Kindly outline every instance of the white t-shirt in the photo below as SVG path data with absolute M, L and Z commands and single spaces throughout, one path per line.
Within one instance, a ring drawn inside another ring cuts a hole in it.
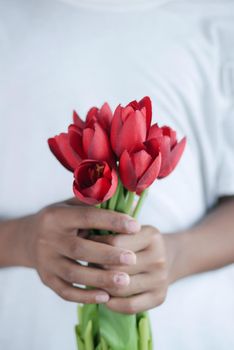
M 174 232 L 189 227 L 201 219 L 221 195 L 234 195 L 234 3 L 230 0 L 214 1 L 108 0 L 44 0 L 38 1 L 24 0 L 0 0 L 0 218 L 16 217 L 34 212 L 46 205 L 72 196 L 72 175 L 63 168 L 51 154 L 47 145 L 47 138 L 63 131 L 70 122 L 73 108 L 84 115 L 90 106 L 108 101 L 112 107 L 149 95 L 153 102 L 154 120 L 161 124 L 168 124 L 178 130 L 179 137 L 187 135 L 188 143 L 183 158 L 174 173 L 164 180 L 154 183 L 142 212 L 141 221 L 156 226 L 163 232 Z M 150 312 L 153 326 L 155 349 L 166 350 L 229 350 L 234 348 L 234 267 L 229 267 L 183 280 L 170 287 L 166 303 Z M 6 268 L 0 270 L 0 349 L 9 350 L 75 350 L 73 327 L 76 321 L 76 305 L 62 300 L 42 283 L 34 270 L 23 268 Z

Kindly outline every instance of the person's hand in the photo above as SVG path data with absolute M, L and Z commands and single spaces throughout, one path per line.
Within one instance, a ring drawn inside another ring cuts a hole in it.
M 140 232 L 129 235 L 91 236 L 90 239 L 99 242 L 105 243 L 117 248 L 127 249 L 136 253 L 136 264 L 131 266 L 125 266 L 105 264 L 101 267 L 110 271 L 114 270 L 124 272 L 129 275 L 128 281 L 125 280 L 126 276 L 123 276 L 123 287 L 113 286 L 105 290 L 112 296 L 106 306 L 115 311 L 123 313 L 132 314 L 150 309 L 162 304 L 166 297 L 168 287 L 173 278 L 171 274 L 171 268 L 173 261 L 173 245 L 167 242 L 169 235 L 161 235 L 155 227 L 149 226 L 143 226 Z
M 105 290 L 113 288 L 118 284 L 123 274 L 119 275 L 118 270 L 112 271 L 107 271 L 78 263 L 77 260 L 97 264 L 107 264 L 122 267 L 135 264 L 136 260 L 136 256 L 131 250 L 119 247 L 115 247 L 86 239 L 78 229 L 84 230 L 93 229 L 103 229 L 126 234 L 139 231 L 141 227 L 137 222 L 127 215 L 87 206 L 79 205 L 70 205 L 68 201 L 47 207 L 36 214 L 28 217 L 23 220 L 23 228 L 24 232 L 28 232 L 27 237 L 27 250 L 28 260 L 26 265 L 36 269 L 42 281 L 59 295 L 66 300 L 84 303 L 103 303 L 109 301 L 109 295 Z M 93 289 L 83 289 L 73 285 L 76 284 L 95 287 Z M 128 275 L 124 274 L 127 280 Z

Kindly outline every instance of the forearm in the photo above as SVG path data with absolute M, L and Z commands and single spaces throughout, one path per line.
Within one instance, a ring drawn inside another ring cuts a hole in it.
M 198 224 L 194 227 L 181 233 L 173 235 L 167 235 L 167 245 L 169 248 L 172 244 L 176 253 L 170 262 L 171 266 L 171 282 L 172 282 L 186 276 L 219 268 L 234 262 L 234 198 L 230 198 L 222 201 Z
M 29 222 L 28 217 L 23 218 L 15 219 L 3 221 L 0 222 L 0 267 L 15 266 L 30 266 L 28 257 L 30 253 L 29 242 L 29 235 L 28 226 Z

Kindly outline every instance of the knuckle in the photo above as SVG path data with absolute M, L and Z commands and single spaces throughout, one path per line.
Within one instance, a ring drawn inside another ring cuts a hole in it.
M 161 278 L 160 278 L 162 286 L 163 285 L 167 285 L 168 281 L 168 274 L 166 270 L 162 272 L 161 274 Z
M 159 233 L 155 233 L 153 234 L 152 234 L 150 238 L 151 244 L 153 247 L 158 249 L 161 245 L 161 235 Z
M 165 257 L 161 256 L 163 257 L 158 258 L 155 262 L 155 267 L 159 270 L 165 271 L 167 266 L 167 262 Z
M 155 228 L 151 225 L 145 225 L 144 228 L 146 231 L 151 231 Z
M 76 274 L 74 270 L 70 268 L 69 268 L 64 271 L 64 275 L 67 281 L 71 283 L 76 283 L 77 281 L 78 283 L 77 278 Z
M 80 208 L 80 214 L 79 212 L 80 216 L 79 214 L 80 221 L 84 224 L 84 226 L 88 227 L 90 223 L 90 210 L 91 209 L 87 208 L 83 207 L 85 208 Z M 94 213 L 93 214 L 94 216 Z
M 42 225 L 46 227 L 50 226 L 55 220 L 55 216 L 57 211 L 56 208 L 51 206 L 52 207 L 47 207 L 41 210 L 40 214 L 41 220 Z
M 69 289 L 65 287 L 60 287 L 62 288 L 59 288 L 57 292 L 59 296 L 63 298 L 65 300 L 69 301 L 70 299 L 70 293 Z
M 122 239 L 121 241 L 121 237 L 120 235 L 116 235 L 112 237 L 111 236 L 110 243 L 110 244 L 114 246 L 115 247 L 121 247 Z
M 126 312 L 129 314 L 133 314 L 137 313 L 137 304 L 134 299 L 129 299 L 126 306 Z
M 46 286 L 50 286 L 51 282 L 51 277 L 50 276 L 46 274 L 47 275 L 41 275 L 40 277 L 42 281 Z
M 159 234 L 160 232 L 155 226 L 151 225 L 145 225 L 144 228 L 145 230 L 154 234 Z
M 76 236 L 76 241 L 72 241 L 70 244 L 70 252 L 71 256 L 75 259 L 81 259 L 81 261 L 84 257 L 83 241 L 77 237 Z
M 166 298 L 166 293 L 164 292 L 160 294 L 157 296 L 157 306 L 159 306 L 163 304 Z

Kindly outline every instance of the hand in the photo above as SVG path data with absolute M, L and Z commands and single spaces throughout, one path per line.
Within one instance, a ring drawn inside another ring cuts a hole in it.
M 125 234 L 140 230 L 140 225 L 134 220 L 127 215 L 114 212 L 81 205 L 70 205 L 74 202 L 64 202 L 47 207 L 38 213 L 29 217 L 25 218 L 24 217 L 22 231 L 27 233 L 27 252 L 28 260 L 26 265 L 36 269 L 42 281 L 59 295 L 66 300 L 84 303 L 103 303 L 109 301 L 109 294 L 105 291 L 105 287 L 113 287 L 118 281 L 118 271 L 106 271 L 96 268 L 83 265 L 76 260 L 84 261 L 89 263 L 115 265 L 121 267 L 134 264 L 136 260 L 135 254 L 131 250 L 119 247 L 113 247 L 109 245 L 91 241 L 82 236 L 77 229 L 105 229 Z M 74 284 L 93 286 L 96 289 L 88 290 L 74 286 Z
M 136 253 L 136 264 L 131 266 L 125 266 L 105 264 L 102 268 L 111 271 L 115 270 L 124 272 L 120 279 L 122 285 L 109 287 L 105 290 L 111 295 L 111 299 L 105 304 L 111 309 L 123 313 L 132 314 L 150 309 L 162 304 L 166 297 L 167 291 L 169 284 L 172 280 L 171 270 L 173 255 L 173 251 L 171 243 L 169 244 L 168 239 L 170 235 L 161 235 L 156 228 L 149 226 L 143 226 L 140 232 L 129 235 L 91 236 L 90 239 L 107 244 L 117 248 L 127 249 Z

